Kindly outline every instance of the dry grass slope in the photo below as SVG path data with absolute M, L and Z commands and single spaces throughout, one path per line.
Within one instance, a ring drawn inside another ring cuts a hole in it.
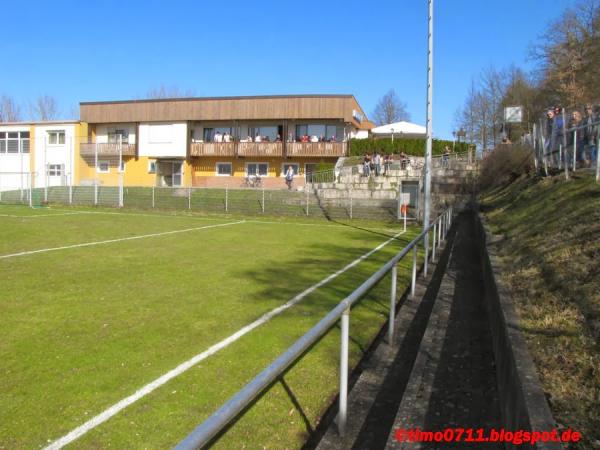
M 487 190 L 482 197 L 482 206 L 493 232 L 506 236 L 502 255 L 505 261 L 506 276 L 522 321 L 522 328 L 538 369 L 542 383 L 559 426 L 570 427 L 583 433 L 585 439 L 578 448 L 600 448 L 600 201 L 600 187 L 591 176 L 579 176 L 567 181 L 560 177 L 537 180 L 527 176 L 522 176 L 509 184 Z

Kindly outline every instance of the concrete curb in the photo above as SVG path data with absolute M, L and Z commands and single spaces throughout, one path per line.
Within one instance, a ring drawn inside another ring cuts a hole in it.
M 480 213 L 477 218 L 477 230 L 479 237 L 481 261 L 484 277 L 486 306 L 492 335 L 503 427 L 508 431 L 524 430 L 529 431 L 551 431 L 557 427 L 551 412 L 539 380 L 536 369 L 523 336 L 520 330 L 520 322 L 507 286 L 501 281 L 502 265 L 498 257 L 492 236 L 484 225 L 484 219 Z M 557 450 L 564 449 L 559 442 L 539 442 L 533 445 L 529 444 L 516 445 L 512 444 L 505 444 L 505 448 Z

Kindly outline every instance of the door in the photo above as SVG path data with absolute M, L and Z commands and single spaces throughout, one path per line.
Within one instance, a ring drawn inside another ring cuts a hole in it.
M 65 171 L 64 164 L 48 164 L 47 170 L 48 176 L 47 180 L 48 186 L 61 186 L 65 185 Z
M 173 186 L 177 187 L 182 185 L 183 175 L 183 162 L 179 161 L 158 161 L 158 174 L 158 184 L 161 186 L 165 186 L 169 187 Z

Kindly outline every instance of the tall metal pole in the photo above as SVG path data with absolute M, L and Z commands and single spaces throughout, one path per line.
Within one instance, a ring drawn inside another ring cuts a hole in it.
M 424 179 L 425 184 L 424 189 L 424 195 L 425 199 L 423 222 L 423 230 L 425 231 L 429 225 L 431 202 L 431 175 L 432 153 L 432 108 L 433 86 L 433 7 L 434 5 L 433 0 L 428 0 L 429 9 L 428 14 L 428 62 L 427 85 L 427 105 L 426 128 L 427 136 L 425 156 Z M 424 248 L 428 249 L 429 237 L 428 232 L 424 237 Z
M 124 173 L 122 150 L 122 136 L 120 133 L 118 136 L 118 142 L 119 160 L 118 167 L 119 175 L 118 198 L 118 207 L 124 207 L 123 196 Z

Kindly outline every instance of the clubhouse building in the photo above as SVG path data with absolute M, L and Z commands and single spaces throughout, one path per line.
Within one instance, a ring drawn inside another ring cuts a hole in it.
M 158 99 L 80 103 L 80 121 L 0 123 L 0 190 L 18 187 L 37 187 L 69 185 L 117 185 L 122 177 L 124 186 L 156 186 L 239 187 L 249 177 L 260 176 L 264 187 L 282 188 L 285 170 L 290 165 L 296 174 L 295 186 L 302 185 L 306 175 L 316 170 L 319 162 L 335 163 L 338 158 L 348 154 L 349 139 L 366 136 L 373 126 L 353 95 L 292 95 L 288 96 L 264 96 Z M 23 178 L 27 171 L 36 175 L 30 180 Z
M 124 185 L 149 186 L 189 186 L 208 187 L 239 186 L 246 177 L 260 176 L 265 187 L 283 187 L 282 178 L 288 166 L 292 166 L 300 185 L 305 175 L 314 171 L 320 162 L 334 163 L 338 158 L 348 154 L 349 139 L 372 127 L 353 95 L 298 95 L 294 96 L 265 96 L 165 99 L 99 102 L 84 102 L 80 104 L 82 130 L 86 135 L 79 143 L 79 182 L 85 183 L 98 178 L 103 184 L 115 184 L 119 171 L 123 171 Z M 122 167 L 118 167 L 119 150 L 122 156 Z

